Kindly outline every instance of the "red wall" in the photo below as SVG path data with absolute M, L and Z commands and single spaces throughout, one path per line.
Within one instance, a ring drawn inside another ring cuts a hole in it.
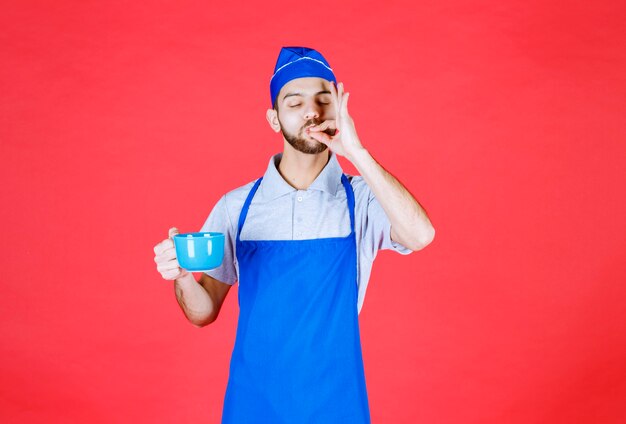
M 172 282 L 162 280 L 155 268 L 152 249 L 173 226 L 197 232 L 221 194 L 262 175 L 270 156 L 282 149 L 282 141 L 265 122 L 271 74 L 281 45 L 303 45 L 321 50 L 350 94 L 350 111 L 363 144 L 426 206 L 437 232 L 432 245 L 407 257 L 383 251 L 377 258 L 361 318 L 365 363 L 373 423 L 622 423 L 626 414 L 626 202 L 625 177 L 626 43 L 624 2 L 505 1 L 501 2 L 406 1 L 297 3 L 281 1 L 249 3 L 170 1 L 152 2 L 3 2 L 0 19 L 0 110 L 2 233 L 0 319 L 0 419 L 3 423 L 60 422 L 219 422 L 236 323 L 236 290 L 232 290 L 218 322 L 201 330 L 188 323 L 176 303 Z

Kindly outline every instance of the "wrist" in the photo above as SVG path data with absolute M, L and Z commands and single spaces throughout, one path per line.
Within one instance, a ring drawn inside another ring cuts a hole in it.
M 182 270 L 182 271 L 181 275 L 177 278 L 175 280 L 178 284 L 183 286 L 192 284 L 196 284 L 197 282 L 195 278 L 192 273 L 185 270 Z
M 362 173 L 362 169 L 367 166 L 367 163 L 373 159 L 368 150 L 363 147 L 359 147 L 353 151 L 348 155 L 346 155 L 348 160 L 355 166 L 360 173 Z

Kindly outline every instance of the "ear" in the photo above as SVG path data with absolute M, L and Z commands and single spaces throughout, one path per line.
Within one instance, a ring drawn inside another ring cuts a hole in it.
M 278 133 L 281 129 L 278 117 L 277 111 L 272 108 L 271 108 L 267 110 L 266 114 L 266 118 L 270 126 L 274 131 Z

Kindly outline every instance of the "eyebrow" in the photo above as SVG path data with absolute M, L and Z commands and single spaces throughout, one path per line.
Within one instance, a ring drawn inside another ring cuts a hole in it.
M 283 103 L 288 97 L 295 96 L 302 96 L 302 93 L 298 92 L 294 92 L 296 93 L 290 93 L 286 94 L 283 98 Z M 323 94 L 332 94 L 331 92 L 327 90 L 322 90 L 324 91 L 320 91 L 314 94 L 315 96 Z

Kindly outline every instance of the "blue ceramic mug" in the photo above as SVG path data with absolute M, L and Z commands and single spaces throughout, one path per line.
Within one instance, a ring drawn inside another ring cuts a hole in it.
M 205 271 L 219 267 L 222 262 L 224 254 L 224 234 L 216 232 L 195 232 L 191 233 L 177 234 L 173 236 L 177 258 L 180 267 L 188 271 Z

